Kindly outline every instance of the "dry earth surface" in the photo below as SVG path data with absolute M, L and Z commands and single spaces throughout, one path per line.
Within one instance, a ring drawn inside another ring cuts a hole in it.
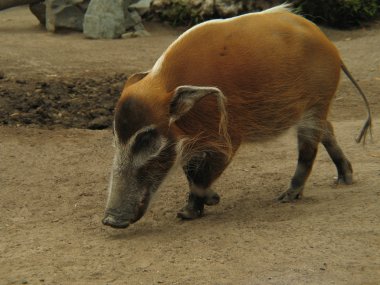
M 0 76 L 0 120 L 3 125 L 0 129 L 0 284 L 248 284 L 380 284 L 380 150 L 378 121 L 380 85 L 380 25 L 376 23 L 369 27 L 352 31 L 324 30 L 338 47 L 347 65 L 367 93 L 375 117 L 374 140 L 364 147 L 355 143 L 354 138 L 366 116 L 361 99 L 344 77 L 334 102 L 331 116 L 339 142 L 354 166 L 355 182 L 352 186 L 334 186 L 335 169 L 325 151 L 321 148 L 302 200 L 292 204 L 279 204 L 273 199 L 286 189 L 296 163 L 296 140 L 292 132 L 264 145 L 245 145 L 227 170 L 213 187 L 223 198 L 218 206 L 208 207 L 202 219 L 185 222 L 176 219 L 176 212 L 184 205 L 187 191 L 185 178 L 179 170 L 174 170 L 162 187 L 148 212 L 141 221 L 124 230 L 115 230 L 101 225 L 111 162 L 113 154 L 111 131 L 78 129 L 65 127 L 87 128 L 99 116 L 105 117 L 101 128 L 108 126 L 114 103 L 126 77 L 134 72 L 149 69 L 169 43 L 177 37 L 180 31 L 156 24 L 147 25 L 152 37 L 127 40 L 96 41 L 84 39 L 81 34 L 64 32 L 57 34 L 46 33 L 25 7 L 0 12 Z

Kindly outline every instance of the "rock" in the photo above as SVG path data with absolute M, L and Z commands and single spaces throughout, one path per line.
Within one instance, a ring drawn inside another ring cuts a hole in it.
M 83 30 L 85 35 L 90 38 L 119 38 L 125 31 L 125 17 L 124 13 L 125 9 L 125 0 L 116 0 L 112 1 L 106 0 L 92 0 L 89 5 L 84 18 Z
M 0 3 L 0 10 L 8 9 L 9 8 L 24 5 L 40 2 L 43 0 L 1 0 Z
M 147 13 L 150 9 L 150 7 L 152 0 L 141 0 L 136 3 L 129 6 L 129 8 L 135 9 L 139 14 L 139 15 L 143 15 Z
M 16 83 L 21 84 L 26 84 L 27 83 L 26 80 L 22 79 L 16 79 Z
M 144 30 L 141 17 L 136 9 L 143 9 L 149 6 L 149 1 L 144 0 L 139 2 L 139 0 L 73 0 L 47 0 L 43 3 L 30 4 L 30 11 L 37 17 L 41 24 L 45 25 L 47 30 L 53 32 L 57 29 L 62 28 L 71 29 L 84 32 L 87 37 L 94 38 L 117 38 L 127 31 L 131 31 Z M 132 5 L 137 5 L 136 8 L 128 8 Z M 86 18 L 86 25 L 84 23 Z
M 127 9 L 125 12 L 125 30 L 136 29 L 134 30 L 136 30 L 140 28 L 135 29 L 136 26 L 137 27 L 142 26 L 142 27 L 144 30 L 144 26 L 142 24 L 142 20 L 138 12 L 134 10 L 131 10 L 131 11 Z
M 46 8 L 45 3 L 35 3 L 29 5 L 29 8 L 34 15 L 35 16 L 36 16 L 39 21 L 41 25 L 45 26 L 46 24 Z
M 0 71 L 0 80 L 4 79 L 5 77 L 5 76 L 4 72 Z
M 143 37 L 150 36 L 150 33 L 145 30 L 146 29 L 143 29 L 139 30 L 131 32 L 124 33 L 121 37 L 124 39 L 130 38 Z
M 98 117 L 89 122 L 88 127 L 90 129 L 94 130 L 98 130 L 107 128 L 112 125 L 112 121 L 110 118 L 110 117 L 105 116 L 101 116 L 99 117 Z
M 110 115 L 110 111 L 108 109 L 104 108 L 98 108 L 91 110 L 89 113 L 92 118 L 98 118 L 102 116 L 106 116 Z
M 90 0 L 45 0 L 46 10 L 46 30 L 53 32 L 58 28 L 64 28 L 73 29 L 79 31 L 83 31 L 83 21 L 85 13 L 89 4 Z

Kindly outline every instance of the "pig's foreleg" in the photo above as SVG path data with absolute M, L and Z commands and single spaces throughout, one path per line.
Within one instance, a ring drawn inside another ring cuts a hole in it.
M 219 203 L 220 198 L 218 194 L 210 189 L 210 187 L 215 180 L 219 177 L 226 167 L 228 163 L 226 158 L 223 154 L 215 152 L 203 152 L 192 157 L 183 168 L 188 180 L 190 191 L 187 203 L 187 205 L 178 212 L 178 217 L 184 219 L 193 219 L 201 217 L 203 215 L 204 205 L 215 205 Z

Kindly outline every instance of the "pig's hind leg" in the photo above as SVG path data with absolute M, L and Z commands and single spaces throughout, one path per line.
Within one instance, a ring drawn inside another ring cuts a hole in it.
M 204 205 L 215 205 L 219 203 L 220 198 L 217 193 L 210 189 L 211 184 L 219 177 L 226 167 L 228 163 L 224 155 L 217 152 L 202 152 L 192 157 L 183 168 L 189 184 L 190 192 L 188 195 L 187 205 L 178 212 L 177 217 L 184 219 L 193 219 L 201 217 L 203 215 Z
M 323 124 L 317 117 L 313 120 L 308 119 L 305 123 L 299 125 L 297 130 L 298 148 L 298 161 L 297 165 L 296 170 L 291 180 L 290 186 L 287 191 L 281 194 L 278 198 L 279 201 L 284 202 L 291 202 L 298 199 L 302 197 L 305 184 L 311 172 L 314 161 L 317 153 L 318 147 L 321 137 L 323 130 Z
M 336 183 L 339 184 L 343 183 L 346 184 L 353 184 L 353 172 L 351 164 L 344 154 L 343 152 L 337 143 L 334 133 L 333 128 L 330 122 L 326 121 L 325 126 L 322 137 L 322 141 L 321 141 L 337 168 L 338 176 Z

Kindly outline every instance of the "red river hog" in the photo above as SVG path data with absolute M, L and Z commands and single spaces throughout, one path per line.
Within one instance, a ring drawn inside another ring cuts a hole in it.
M 128 79 L 115 109 L 114 127 L 115 153 L 107 202 L 103 224 L 118 228 L 124 228 L 140 219 L 144 215 L 151 199 L 174 164 L 179 163 L 183 169 L 189 184 L 190 192 L 186 206 L 178 214 L 178 218 L 193 219 L 202 216 L 204 205 L 216 205 L 219 201 L 219 195 L 211 190 L 212 183 L 225 171 L 242 142 L 262 142 L 276 137 L 293 126 L 297 128 L 298 148 L 298 163 L 288 189 L 277 198 L 282 202 L 290 202 L 301 198 L 317 152 L 318 144 L 322 143 L 336 166 L 338 174 L 338 183 L 352 184 L 353 178 L 352 166 L 337 143 L 331 123 L 326 119 L 337 87 L 342 70 L 354 84 L 365 101 L 368 112 L 368 117 L 357 139 L 362 140 L 371 126 L 371 117 L 368 103 L 363 93 L 346 68 L 336 48 L 315 24 L 292 12 L 286 4 L 264 11 L 222 20 L 211 20 L 195 26 L 184 33 L 168 47 L 150 71 L 133 75 Z

